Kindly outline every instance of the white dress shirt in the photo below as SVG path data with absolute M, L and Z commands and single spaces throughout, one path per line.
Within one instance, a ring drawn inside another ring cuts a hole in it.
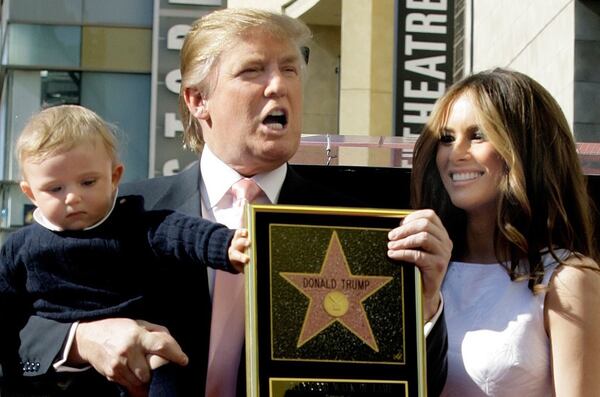
M 237 210 L 232 209 L 233 197 L 230 191 L 232 185 L 244 177 L 220 160 L 205 144 L 200 161 L 201 178 L 200 189 L 202 218 L 218 222 L 230 227 L 237 221 Z M 271 171 L 253 176 L 252 178 L 263 191 L 264 195 L 256 199 L 255 203 L 266 204 L 276 204 L 287 172 L 287 167 L 285 163 Z M 208 274 L 210 293 L 212 294 L 215 270 L 208 267 Z

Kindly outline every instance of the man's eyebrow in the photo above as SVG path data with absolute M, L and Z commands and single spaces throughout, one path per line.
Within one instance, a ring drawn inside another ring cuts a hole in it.
M 253 54 L 242 57 L 241 56 L 238 60 L 238 63 L 241 64 L 253 63 L 260 62 L 265 58 L 258 55 Z
M 280 62 L 283 63 L 294 63 L 299 61 L 299 58 L 297 54 L 288 54 L 290 55 L 286 55 L 280 59 Z
M 250 64 L 263 62 L 265 59 L 265 57 L 257 54 L 251 54 L 246 56 L 239 58 L 237 63 L 238 67 Z M 298 54 L 287 54 L 278 59 L 278 63 L 283 64 L 296 63 L 300 61 L 300 58 Z

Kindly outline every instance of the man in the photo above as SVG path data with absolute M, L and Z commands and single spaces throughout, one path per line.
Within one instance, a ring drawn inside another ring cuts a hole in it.
M 227 224 L 232 222 L 232 185 L 241 180 L 250 180 L 261 188 L 257 200 L 264 203 L 319 205 L 355 205 L 347 199 L 317 187 L 300 177 L 286 162 L 297 152 L 300 140 L 302 107 L 302 77 L 305 65 L 300 49 L 310 39 L 310 31 L 302 22 L 285 16 L 257 10 L 227 9 L 214 12 L 196 22 L 186 37 L 181 53 L 181 85 L 180 108 L 185 129 L 184 140 L 189 148 L 203 153 L 200 162 L 174 176 L 158 178 L 122 187 L 122 194 L 142 194 L 147 209 L 173 209 L 201 216 Z M 143 381 L 149 378 L 149 367 L 144 358 L 146 353 L 154 353 L 183 365 L 187 360 L 175 342 L 158 326 L 126 319 L 113 319 L 76 325 L 66 324 L 51 324 L 39 318 L 32 318 L 21 334 L 20 356 L 24 363 L 43 356 L 36 374 L 52 373 L 54 366 L 64 370 L 64 363 L 55 360 L 64 356 L 68 365 L 89 363 L 100 373 L 128 388 L 134 394 L 143 394 Z M 198 271 L 165 281 L 164 290 L 159 292 L 164 304 L 200 319 L 201 327 L 192 328 L 186 323 L 190 336 L 178 341 L 181 345 L 198 371 L 198 382 L 205 383 L 204 375 L 208 366 L 207 396 L 235 395 L 236 369 L 241 360 L 239 316 L 232 311 L 243 306 L 243 300 L 239 299 L 241 278 L 224 280 L 219 273 L 207 275 Z M 424 272 L 425 316 L 428 320 L 441 311 L 439 288 L 450 256 L 451 242 L 446 236 L 436 243 L 425 246 L 411 237 L 429 233 L 431 225 L 439 221 L 436 216 L 403 225 L 407 241 L 412 241 L 399 259 L 415 263 Z M 431 391 L 441 390 L 445 378 L 446 346 L 445 323 L 440 317 L 428 338 L 429 387 Z M 220 291 L 230 292 L 230 309 L 221 309 L 217 304 Z M 245 395 L 242 376 L 236 392 Z M 226 330 L 220 334 L 216 331 L 220 326 Z M 228 355 L 224 363 L 217 360 Z M 226 343 L 216 343 L 222 337 Z

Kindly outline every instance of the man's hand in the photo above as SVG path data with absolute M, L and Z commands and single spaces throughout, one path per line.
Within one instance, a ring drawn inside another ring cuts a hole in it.
M 166 328 L 158 325 L 139 320 L 134 320 L 122 318 L 116 318 L 80 323 L 77 328 L 74 341 L 69 355 L 68 364 L 74 365 L 89 364 L 94 367 L 97 371 L 111 381 L 118 383 L 126 388 L 132 396 L 142 396 L 147 395 L 146 384 L 151 378 L 151 363 L 154 369 L 160 360 L 151 356 L 159 356 L 168 361 L 181 365 L 187 365 L 188 358 Z
M 391 259 L 413 263 L 419 268 L 422 274 L 424 305 L 424 315 L 425 321 L 429 321 L 436 313 L 440 303 L 440 288 L 450 260 L 453 246 L 447 232 L 438 216 L 431 210 L 419 210 L 410 214 L 402 220 L 401 225 L 388 233 L 388 255 Z

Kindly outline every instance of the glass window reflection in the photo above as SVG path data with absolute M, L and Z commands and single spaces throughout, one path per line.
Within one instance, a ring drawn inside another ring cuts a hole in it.
M 68 72 L 44 70 L 40 72 L 41 80 L 41 108 L 46 108 L 59 105 L 70 104 L 80 104 L 80 98 L 81 72 Z
M 81 27 L 75 26 L 62 26 L 40 25 L 18 24 L 8 24 L 8 65 L 16 65 L 31 66 L 35 65 L 51 67 L 80 67 L 81 30 Z

